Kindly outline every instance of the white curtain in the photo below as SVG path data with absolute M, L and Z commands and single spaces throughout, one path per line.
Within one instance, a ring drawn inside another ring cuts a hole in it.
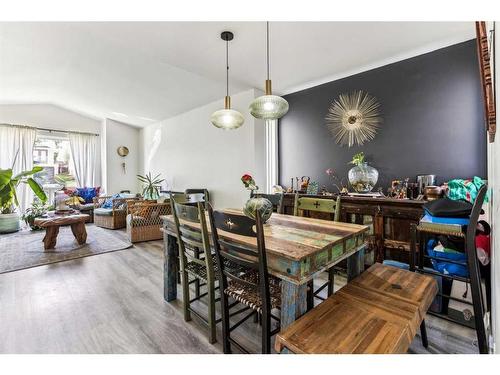
M 98 141 L 97 136 L 89 134 L 69 133 L 70 146 L 72 154 L 78 187 L 92 187 L 96 186 L 98 151 L 97 146 Z
M 12 168 L 14 175 L 23 171 L 33 169 L 33 148 L 36 136 L 36 129 L 27 127 L 4 125 L 0 125 L 0 169 L 8 169 Z M 17 192 L 21 212 L 23 213 L 33 200 L 33 192 L 27 185 L 21 184 Z

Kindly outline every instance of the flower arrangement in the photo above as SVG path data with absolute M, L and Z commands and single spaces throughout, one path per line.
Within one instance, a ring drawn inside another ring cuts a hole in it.
M 345 180 L 343 178 L 341 179 L 337 176 L 335 172 L 332 168 L 328 168 L 325 172 L 333 181 L 333 185 L 337 190 L 339 194 L 345 194 L 348 192 L 347 187 L 345 184 Z
M 252 176 L 248 174 L 244 174 L 241 178 L 241 180 L 244 185 L 246 189 L 251 190 L 253 191 L 258 190 L 258 186 L 256 185 L 255 181 Z

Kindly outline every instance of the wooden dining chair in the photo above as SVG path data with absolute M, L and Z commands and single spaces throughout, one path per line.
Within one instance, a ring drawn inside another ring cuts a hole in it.
M 177 203 L 175 199 L 171 199 L 172 211 L 176 228 L 179 248 L 180 270 L 183 295 L 183 308 L 185 321 L 191 320 L 191 313 L 195 315 L 203 321 L 208 327 L 208 335 L 210 344 L 216 342 L 216 325 L 221 319 L 217 320 L 215 310 L 216 270 L 214 257 L 211 251 L 204 207 L 202 203 L 198 202 L 196 206 Z M 207 296 L 208 312 L 207 316 L 201 314 L 192 308 L 191 303 L 198 300 Z M 191 299 L 190 292 L 190 284 L 195 283 L 195 296 Z M 200 293 L 200 287 L 206 286 L 206 293 Z M 195 224 L 200 229 L 196 229 L 188 223 Z
M 304 213 L 316 212 L 330 214 L 333 218 L 334 221 L 339 221 L 340 217 L 340 197 L 333 199 L 321 199 L 309 197 L 300 197 L 297 192 L 295 196 L 294 212 L 294 216 L 304 216 Z M 307 306 L 308 310 L 312 309 L 314 306 L 314 297 L 323 301 L 326 300 L 318 294 L 327 287 L 327 296 L 331 296 L 334 291 L 334 267 L 332 267 L 327 270 L 328 276 L 328 281 L 315 290 L 313 287 L 313 279 L 309 283 L 309 289 Z
M 281 293 L 280 280 L 268 274 L 266 256 L 266 252 L 262 222 L 260 215 L 256 212 L 256 221 L 245 216 L 214 211 L 209 204 L 208 209 L 212 231 L 213 241 L 218 267 L 218 272 L 221 298 L 223 344 L 224 353 L 232 353 L 231 344 L 246 354 L 249 351 L 231 336 L 232 331 L 257 313 L 261 319 L 262 335 L 261 353 L 266 354 L 271 352 L 271 337 L 280 330 L 279 326 L 272 331 L 271 318 L 279 322 L 279 318 L 271 314 L 272 310 L 281 306 Z M 229 318 L 249 310 L 251 311 L 231 327 Z M 229 304 L 229 297 L 246 306 L 231 313 L 230 309 L 234 304 Z M 224 233 L 236 235 L 239 240 L 232 240 Z
M 188 196 L 190 201 L 196 201 L 196 202 L 200 201 L 204 203 L 205 207 L 206 210 L 208 208 L 207 207 L 206 203 L 209 202 L 209 193 L 207 189 L 201 189 L 189 188 L 191 189 L 186 189 L 185 192 L 186 196 Z
M 281 214 L 283 213 L 283 199 L 284 195 L 282 193 L 270 194 L 258 193 L 254 193 L 252 190 L 251 195 L 251 197 L 259 197 L 268 199 L 272 204 L 273 206 L 273 212 L 275 212 Z

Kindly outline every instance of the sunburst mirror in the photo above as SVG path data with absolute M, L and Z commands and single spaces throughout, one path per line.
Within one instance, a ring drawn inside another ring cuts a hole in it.
M 358 90 L 348 93 L 343 93 L 331 104 L 326 117 L 326 123 L 332 135 L 334 136 L 336 143 L 350 147 L 354 145 L 362 145 L 366 142 L 371 141 L 375 136 L 382 120 L 380 116 L 380 104 L 375 97 L 362 90 Z

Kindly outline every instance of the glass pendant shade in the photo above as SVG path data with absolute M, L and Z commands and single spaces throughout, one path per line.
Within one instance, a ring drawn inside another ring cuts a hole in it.
M 221 33 L 221 39 L 226 42 L 226 96 L 224 100 L 224 109 L 219 110 L 215 112 L 211 115 L 211 122 L 215 127 L 223 129 L 228 130 L 236 129 L 242 126 L 244 122 L 244 117 L 240 112 L 231 109 L 231 99 L 229 95 L 229 61 L 228 42 L 232 40 L 234 36 L 233 32 L 225 31 Z
M 214 126 L 218 128 L 230 130 L 231 129 L 236 129 L 242 126 L 244 122 L 244 118 L 242 114 L 236 110 L 230 109 L 222 109 L 215 112 L 211 115 L 211 121 Z
M 249 109 L 252 116 L 259 119 L 268 120 L 278 119 L 282 117 L 287 113 L 289 109 L 289 105 L 287 101 L 280 96 L 272 95 L 264 95 L 255 99 L 250 105 Z

